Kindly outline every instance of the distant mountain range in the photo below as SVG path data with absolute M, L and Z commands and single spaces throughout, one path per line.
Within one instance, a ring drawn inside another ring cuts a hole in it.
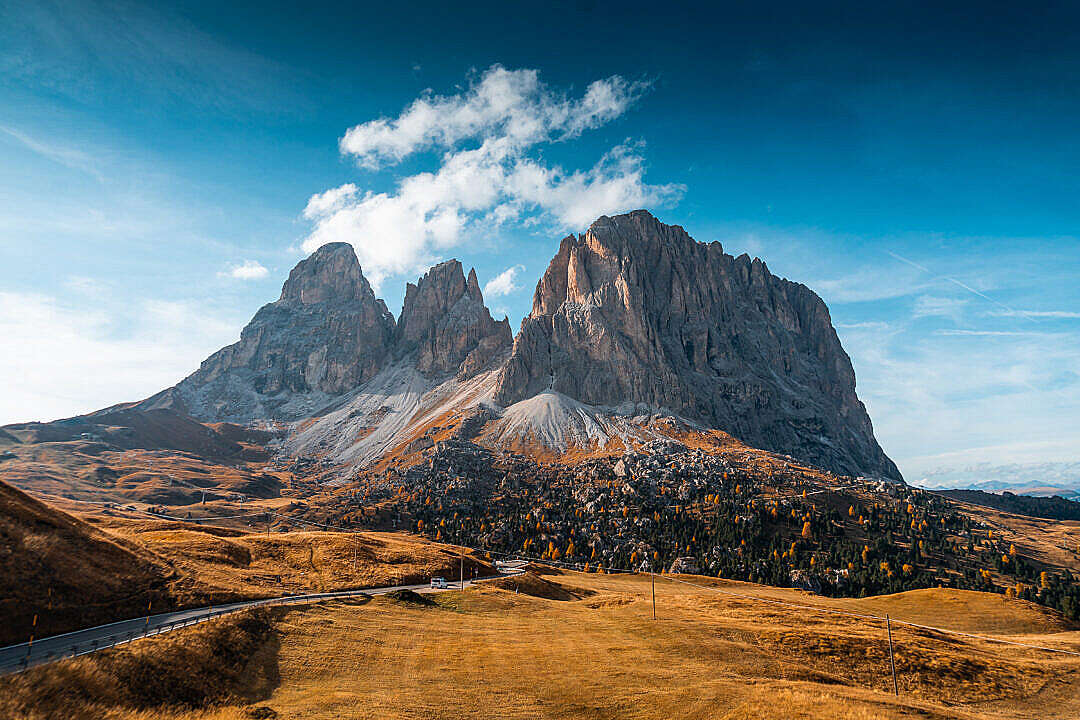
M 966 489 L 997 493 L 1007 490 L 1016 494 L 1044 496 L 1057 495 L 1068 498 L 1080 498 L 1080 461 L 1001 464 L 979 463 L 959 468 L 939 468 L 922 473 L 912 482 L 918 486 L 933 489 Z
M 805 286 L 772 276 L 762 260 L 725 254 L 719 243 L 697 243 L 681 227 L 664 225 L 645 210 L 596 220 L 584 235 L 566 237 L 536 288 L 532 309 L 514 338 L 506 320 L 496 321 L 486 308 L 474 270 L 466 275 L 456 259 L 437 265 L 407 289 L 402 313 L 396 320 L 369 285 L 349 244 L 327 244 L 294 267 L 278 300 L 261 308 L 235 343 L 210 356 L 196 372 L 175 386 L 130 407 L 139 410 L 168 408 L 204 422 L 269 423 L 288 426 L 287 452 L 347 466 L 365 465 L 417 443 L 430 443 L 451 427 L 485 445 L 552 452 L 617 450 L 655 438 L 649 422 L 659 416 L 674 418 L 688 427 L 721 429 L 749 445 L 839 473 L 901 479 L 900 473 L 875 441 L 869 417 L 856 394 L 854 372 L 834 330 L 825 302 Z

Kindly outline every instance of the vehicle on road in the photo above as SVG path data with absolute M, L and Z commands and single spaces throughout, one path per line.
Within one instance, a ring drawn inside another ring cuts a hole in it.
M 447 589 L 448 587 L 447 581 L 441 577 L 433 577 L 430 582 L 430 587 L 433 589 Z

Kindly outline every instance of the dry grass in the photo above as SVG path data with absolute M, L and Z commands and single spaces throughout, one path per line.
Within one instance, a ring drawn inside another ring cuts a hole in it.
M 326 718 L 344 716 L 361 701 L 367 717 L 576 717 L 591 718 L 746 717 L 868 718 L 889 717 L 1023 717 L 1024 700 L 1057 686 L 1078 687 L 1080 663 L 1048 658 L 1041 654 L 899 628 L 894 631 L 903 700 L 890 698 L 886 643 L 882 627 L 832 615 L 790 615 L 748 600 L 720 596 L 660 580 L 657 622 L 652 622 L 647 578 L 565 575 L 541 579 L 583 599 L 569 602 L 491 587 L 441 597 L 440 609 L 406 609 L 377 601 L 363 607 L 314 608 L 287 618 L 281 648 L 282 685 L 266 703 L 291 716 Z M 897 612 L 923 613 L 936 598 L 913 595 L 894 604 Z M 1030 709 L 1030 717 L 1074 717 L 1080 703 Z M 805 601 L 795 593 L 767 589 L 770 595 Z
M 116 619 L 117 615 L 132 616 L 145 609 L 149 600 L 166 597 L 168 584 L 176 574 L 163 560 L 136 543 L 112 535 L 38 501 L 4 483 L 0 483 L 0 620 L 0 646 L 25 641 L 33 632 L 39 637 Z M 35 614 L 38 618 L 36 629 L 32 625 Z
M 517 591 L 489 585 L 438 595 L 435 606 L 419 606 L 386 598 L 281 611 L 271 671 L 265 653 L 248 692 L 233 692 L 233 702 L 192 708 L 123 706 L 115 716 L 127 720 L 232 720 L 249 716 L 252 705 L 271 708 L 281 718 L 686 718 L 864 720 L 883 718 L 1076 718 L 1080 712 L 1080 663 L 1077 659 L 894 626 L 901 698 L 892 697 L 885 634 L 876 624 L 828 614 L 786 612 L 775 606 L 657 580 L 658 620 L 652 621 L 648 578 L 569 574 L 523 577 Z M 950 596 L 945 590 L 858 601 L 832 601 L 771 588 L 718 582 L 718 587 L 825 607 L 875 611 L 884 605 L 901 617 L 922 618 Z M 1079 648 L 1080 633 L 1060 633 L 1053 617 L 1022 605 L 994 607 L 1000 627 L 1028 629 L 1044 642 Z M 967 598 L 942 612 L 978 614 L 988 606 L 981 598 Z M 557 600 L 528 593 L 522 587 L 548 594 L 557 589 Z M 977 618 L 952 618 L 959 626 L 970 626 Z M 272 688 L 256 678 L 278 677 Z
M 1015 544 L 1021 554 L 1033 560 L 1040 565 L 1068 568 L 1075 573 L 1080 572 L 1080 522 L 1027 517 L 980 506 L 963 503 L 958 503 L 962 512 L 976 521 L 989 525 L 1003 542 Z
M 154 612 L 244 599 L 428 581 L 431 576 L 458 577 L 460 549 L 402 533 L 275 532 L 268 535 L 217 527 L 153 520 L 110 520 L 93 525 L 34 499 L 0 481 L 0 621 L 0 646 L 25 641 L 32 633 L 40 637 L 145 614 L 149 603 Z M 494 574 L 489 564 L 466 552 L 466 576 Z
M 268 695 L 277 684 L 277 638 L 273 631 L 270 610 L 244 612 L 214 622 L 182 630 L 162 637 L 142 640 L 93 655 L 63 661 L 0 678 L 0 717 L 34 720 L 62 717 L 161 717 L 222 704 L 246 704 Z
M 360 533 L 311 532 L 224 534 L 212 528 L 163 526 L 153 523 L 134 523 L 121 530 L 125 537 L 169 561 L 184 575 L 185 583 L 175 591 L 180 598 L 188 591 L 213 601 L 244 597 L 276 596 L 286 592 L 296 594 L 388 585 L 422 583 L 434 576 L 457 578 L 460 571 L 460 551 L 452 546 L 435 544 L 421 537 L 400 533 L 365 532 Z M 492 566 L 465 552 L 465 572 L 467 576 L 494 574 Z

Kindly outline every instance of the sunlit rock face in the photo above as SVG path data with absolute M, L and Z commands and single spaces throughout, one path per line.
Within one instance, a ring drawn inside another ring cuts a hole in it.
M 366 280 L 350 244 L 328 243 L 293 268 L 278 300 L 261 308 L 235 343 L 210 356 L 197 371 L 177 385 L 137 405 L 144 409 L 168 407 L 208 421 L 300 420 L 319 416 L 334 427 L 319 435 L 317 445 L 365 442 L 364 462 L 408 439 L 429 415 L 472 416 L 482 404 L 485 418 L 502 417 L 485 434 L 482 422 L 473 430 L 487 438 L 548 439 L 557 450 L 576 437 L 587 443 L 610 432 L 622 438 L 639 416 L 671 415 L 727 432 L 750 446 L 778 452 L 839 473 L 901 477 L 875 440 L 869 417 L 856 394 L 854 371 L 834 331 L 826 304 L 805 286 L 773 276 L 761 260 L 726 255 L 719 243 L 697 243 L 681 227 L 665 225 L 644 211 L 597 219 L 584 235 L 566 237 L 535 290 L 532 311 L 513 340 L 507 320 L 494 321 L 484 302 L 475 271 L 466 274 L 456 259 L 441 263 L 407 286 L 402 312 L 397 322 Z
M 531 314 L 526 318 L 499 378 L 495 399 L 506 406 L 550 389 L 591 405 L 615 407 L 628 403 L 651 405 L 728 432 L 751 446 L 784 453 L 840 473 L 901 477 L 875 440 L 869 416 L 855 393 L 855 372 L 836 335 L 825 303 L 805 286 L 773 276 L 761 260 L 725 254 L 719 243 L 697 243 L 681 227 L 665 225 L 643 210 L 599 219 L 583 235 L 567 237 L 536 287 Z

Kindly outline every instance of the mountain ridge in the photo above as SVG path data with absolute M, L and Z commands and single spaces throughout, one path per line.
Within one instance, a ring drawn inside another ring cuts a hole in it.
M 871 421 L 856 393 L 854 370 L 838 339 L 825 303 L 806 286 L 773 276 L 761 259 L 725 254 L 720 242 L 698 243 L 680 226 L 665 225 L 645 210 L 597 219 L 584 234 L 567 236 L 535 287 L 532 310 L 513 337 L 507 319 L 495 321 L 485 304 L 474 269 L 467 274 L 457 259 L 439 263 L 407 287 L 401 313 L 396 320 L 368 284 L 350 244 L 326 244 L 293 268 L 278 300 L 261 308 L 235 343 L 217 352 L 177 385 L 134 406 L 143 409 L 169 407 L 204 421 L 302 423 L 286 444 L 292 453 L 322 457 L 323 461 L 362 465 L 468 417 L 477 435 L 494 445 L 537 443 L 564 453 L 569 446 L 646 443 L 654 435 L 633 429 L 650 417 L 670 417 L 696 427 L 720 429 L 753 446 L 848 475 L 864 474 L 902 480 L 899 472 L 874 439 Z

